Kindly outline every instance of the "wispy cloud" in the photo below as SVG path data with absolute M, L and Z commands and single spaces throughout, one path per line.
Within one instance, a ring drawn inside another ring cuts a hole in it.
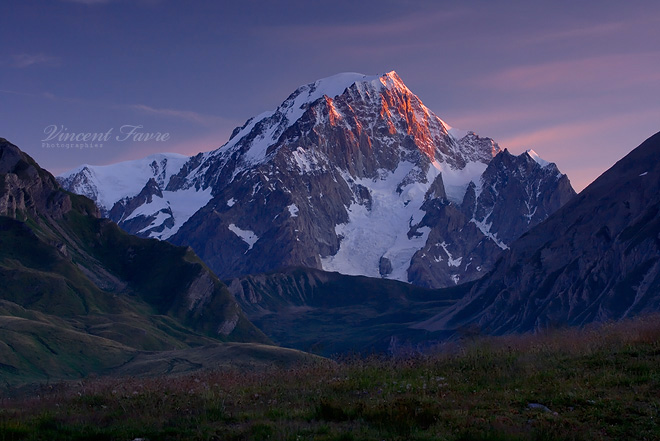
M 558 145 L 562 145 L 562 141 L 569 140 L 586 136 L 591 133 L 597 132 L 610 125 L 618 119 L 616 118 L 610 118 L 605 120 L 572 122 L 557 124 L 552 126 L 524 132 L 501 140 L 501 145 L 515 151 L 521 151 L 543 144 L 549 144 L 554 143 Z M 554 159 L 564 159 L 561 156 Z
M 216 129 L 204 135 L 182 139 L 177 139 L 173 137 L 165 146 L 160 143 L 145 143 L 139 150 L 134 149 L 123 151 L 117 151 L 117 155 L 107 159 L 106 161 L 97 165 L 107 165 L 119 162 L 139 159 L 154 153 L 172 152 L 186 155 L 193 156 L 201 152 L 206 152 L 217 149 L 227 142 L 234 126 L 228 126 Z M 68 169 L 59 171 L 62 173 Z
M 33 97 L 43 97 L 43 95 L 40 95 L 23 92 L 16 91 L 12 90 L 0 89 L 0 93 L 7 94 L 22 96 Z
M 398 49 L 405 51 L 413 47 L 433 47 L 434 42 L 422 37 L 432 29 L 467 15 L 468 11 L 464 9 L 445 9 L 441 11 L 417 12 L 375 22 L 315 24 L 278 25 L 280 24 L 262 26 L 254 29 L 257 34 L 271 39 L 275 34 L 279 37 L 273 41 L 299 43 L 304 35 L 304 41 L 313 44 L 322 43 L 325 51 L 338 46 L 338 41 L 347 45 L 339 45 L 338 49 L 345 53 L 347 49 L 359 55 L 363 55 L 362 47 L 368 48 L 364 52 L 377 50 L 381 48 L 389 48 L 389 54 Z M 333 45 L 327 45 L 327 41 L 332 41 Z
M 61 65 L 61 59 L 58 57 L 47 55 L 42 53 L 34 54 L 23 53 L 21 54 L 16 54 L 12 55 L 12 61 L 11 66 L 17 68 L 25 68 L 36 65 L 57 66 Z
M 499 125 L 513 123 L 547 121 L 550 117 L 555 116 L 559 105 L 555 105 L 551 106 L 546 103 L 543 107 L 507 108 L 500 107 L 492 110 L 474 111 L 468 111 L 463 113 L 453 114 L 449 113 L 446 118 L 447 123 L 460 129 L 477 131 L 477 127 L 487 128 Z
M 224 122 L 225 119 L 217 116 L 207 115 L 192 111 L 163 108 L 156 108 L 141 104 L 136 104 L 134 105 L 130 105 L 129 108 L 136 111 L 152 115 L 174 118 L 191 122 L 205 126 L 212 126 Z
M 191 137 L 187 139 L 176 142 L 168 148 L 175 152 L 192 156 L 201 152 L 205 152 L 217 149 L 223 145 L 228 141 L 233 129 L 237 124 L 229 124 L 224 127 L 220 127 L 212 131 L 207 134 L 195 137 Z
M 658 61 L 660 53 L 656 52 L 649 53 L 616 54 L 573 60 L 565 60 L 514 67 L 466 81 L 487 88 L 495 88 L 516 90 L 546 88 L 551 86 L 574 87 L 580 87 L 597 85 L 601 89 L 602 81 L 606 81 L 609 89 L 625 86 L 636 85 L 646 82 L 656 84 L 660 78 L 660 74 L 657 70 Z
M 657 130 L 657 123 L 660 119 L 660 109 L 647 109 L 634 112 L 623 113 L 602 118 L 560 122 L 499 139 L 499 144 L 515 153 L 520 153 L 532 147 L 545 159 L 556 162 L 562 172 L 567 173 L 575 189 L 580 191 L 638 144 Z
M 89 5 L 91 6 L 112 3 L 122 0 L 60 0 L 68 3 L 75 3 Z M 163 0 L 132 0 L 144 4 L 152 5 L 160 3 Z
M 90 5 L 94 5 L 108 3 L 116 0 L 61 0 L 63 1 L 71 3 L 77 3 Z
M 4 89 L 0 89 L 0 93 L 40 99 L 44 99 L 52 101 L 73 103 L 82 104 L 89 104 L 86 101 L 79 99 L 74 98 L 60 97 L 50 92 L 33 93 L 11 90 Z
M 549 31 L 544 33 L 542 32 L 536 35 L 529 36 L 528 38 L 519 40 L 520 44 L 525 45 L 536 44 L 546 42 L 552 42 L 569 39 L 571 40 L 592 37 L 597 37 L 599 38 L 610 35 L 615 35 L 627 29 L 631 24 L 627 22 L 610 22 L 572 28 Z
M 50 92 L 32 93 L 4 89 L 0 89 L 0 93 L 45 99 L 53 101 L 71 103 L 89 106 L 99 106 L 105 108 L 118 109 L 123 111 L 129 110 L 145 114 L 168 118 L 172 118 L 189 122 L 208 127 L 221 126 L 227 126 L 233 124 L 232 128 L 236 126 L 236 121 L 221 117 L 212 115 L 208 115 L 193 111 L 164 108 L 155 108 L 144 104 L 118 105 L 95 102 L 77 98 L 59 96 Z

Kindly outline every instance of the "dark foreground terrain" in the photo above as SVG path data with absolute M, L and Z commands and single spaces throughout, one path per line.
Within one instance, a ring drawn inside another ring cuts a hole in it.
M 239 440 L 350 440 L 354 439 L 489 440 L 555 440 L 660 439 L 660 321 L 657 316 L 582 330 L 560 330 L 537 336 L 486 338 L 466 338 L 462 343 L 440 348 L 434 356 L 392 359 L 362 358 L 333 361 L 316 361 L 294 368 L 236 369 L 154 378 L 99 378 L 67 383 L 4 389 L 0 409 L 0 440 Z

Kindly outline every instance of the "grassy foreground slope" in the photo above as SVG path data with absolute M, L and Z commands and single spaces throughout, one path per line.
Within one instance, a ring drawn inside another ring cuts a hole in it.
M 369 358 L 303 365 L 295 368 L 274 368 L 248 371 L 236 369 L 148 379 L 132 378 L 91 380 L 43 387 L 38 393 L 6 395 L 0 407 L 0 439 L 81 440 L 85 439 L 230 440 L 579 440 L 660 439 L 658 395 L 660 391 L 660 321 L 653 317 L 580 330 L 571 329 L 535 336 L 515 336 L 471 340 L 441 348 L 435 355 L 422 358 L 389 359 Z

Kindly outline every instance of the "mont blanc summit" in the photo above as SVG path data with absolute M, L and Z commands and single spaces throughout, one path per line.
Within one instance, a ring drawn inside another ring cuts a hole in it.
M 431 287 L 448 286 L 478 278 L 492 267 L 496 258 L 509 244 L 576 195 L 566 175 L 532 151 L 514 156 L 491 139 L 452 128 L 421 103 L 394 71 L 373 77 L 355 73 L 343 73 L 299 87 L 277 109 L 260 114 L 234 130 L 228 142 L 217 149 L 188 158 L 169 154 L 108 166 L 83 166 L 58 178 L 65 188 L 92 197 L 104 212 L 130 233 L 191 246 L 221 278 L 277 270 L 285 267 L 304 266 L 350 274 L 389 278 Z M 115 185 L 113 167 L 131 175 L 122 189 Z

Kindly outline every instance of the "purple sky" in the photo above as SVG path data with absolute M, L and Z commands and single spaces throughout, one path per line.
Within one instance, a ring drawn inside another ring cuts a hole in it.
M 382 73 L 394 69 L 423 102 L 450 125 L 490 137 L 516 154 L 533 147 L 544 159 L 557 163 L 578 191 L 649 136 L 660 130 L 660 1 L 644 1 L 496 1 L 492 0 L 430 1 L 359 0 L 323 2 L 310 1 L 110 0 L 4 0 L 0 6 L 0 134 L 33 156 L 42 166 L 57 174 L 84 163 L 105 164 L 161 152 L 197 153 L 224 145 L 232 129 L 250 117 L 274 108 L 299 86 L 340 72 Z M 170 134 L 165 141 L 106 141 L 100 148 L 78 149 L 48 148 L 43 145 L 44 131 L 51 124 L 78 133 L 111 132 L 115 138 L 123 125 L 143 126 L 143 132 Z

